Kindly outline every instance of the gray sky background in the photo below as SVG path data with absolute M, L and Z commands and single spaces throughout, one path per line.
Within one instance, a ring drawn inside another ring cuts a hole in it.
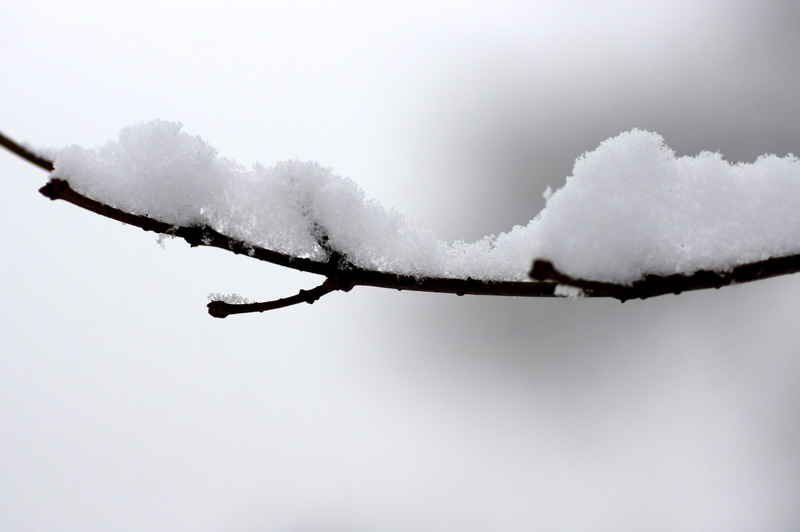
M 392 292 L 366 288 L 268 314 L 213 320 L 204 311 L 209 292 L 236 292 L 256 300 L 282 297 L 317 284 L 317 277 L 171 241 L 161 250 L 154 236 L 39 196 L 46 174 L 9 154 L 0 154 L 0 236 L 3 248 L 0 264 L 0 529 L 19 530 L 786 530 L 800 528 L 800 333 L 800 279 L 789 277 L 714 291 L 636 302 L 500 299 Z M 178 121 L 242 164 L 311 158 L 360 183 L 368 195 L 422 222 L 446 240 L 471 240 L 525 223 L 542 208 L 544 187 L 562 185 L 576 156 L 632 126 L 658 131 L 680 155 L 718 149 L 733 161 L 751 161 L 761 153 L 800 153 L 799 8 L 789 1 L 551 2 L 238 2 L 206 7 L 195 2 L 7 2 L 0 4 L 0 130 L 42 146 L 98 145 L 132 123 L 157 118 Z

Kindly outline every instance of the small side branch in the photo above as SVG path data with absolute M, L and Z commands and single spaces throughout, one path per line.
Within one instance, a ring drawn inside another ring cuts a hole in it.
M 305 303 L 312 304 L 323 296 L 333 291 L 339 290 L 336 283 L 328 278 L 323 284 L 310 290 L 302 290 L 296 295 L 284 298 L 266 302 L 250 303 L 230 303 L 219 300 L 215 300 L 208 303 L 208 311 L 211 316 L 218 318 L 224 318 L 232 314 L 237 314 L 262 312 L 286 307 L 301 303 Z

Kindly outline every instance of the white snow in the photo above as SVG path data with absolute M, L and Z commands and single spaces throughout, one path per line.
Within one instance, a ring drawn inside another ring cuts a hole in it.
M 228 294 L 218 293 L 210 293 L 207 297 L 209 301 L 222 301 L 231 304 L 249 304 L 253 302 L 249 299 L 245 297 L 235 293 Z
M 701 269 L 724 270 L 741 263 L 800 251 L 800 164 L 795 157 L 762 156 L 754 164 L 728 164 L 716 153 L 702 153 L 694 157 L 677 157 L 657 134 L 634 130 L 603 142 L 597 150 L 579 157 L 565 186 L 554 192 L 546 191 L 547 207 L 527 225 L 471 243 L 442 243 L 432 232 L 367 198 L 356 184 L 315 163 L 292 160 L 268 168 L 260 165 L 248 169 L 220 156 L 201 138 L 184 133 L 180 124 L 156 120 L 122 129 L 119 139 L 93 150 L 71 145 L 56 154 L 54 176 L 67 180 L 78 192 L 116 207 L 178 225 L 207 225 L 228 236 L 294 256 L 326 261 L 326 253 L 319 243 L 327 235 L 329 245 L 358 267 L 421 276 L 466 277 L 494 280 L 526 280 L 533 258 L 550 259 L 558 269 L 571 276 L 628 283 L 647 273 L 686 273 Z
M 726 271 L 737 265 L 800 252 L 800 162 L 795 156 L 762 155 L 753 163 L 727 163 L 719 153 L 703 152 L 695 156 L 677 156 L 657 133 L 633 130 L 604 141 L 596 150 L 579 157 L 565 186 L 551 195 L 536 226 L 532 255 L 552 261 L 557 269 L 573 277 L 629 283 L 649 273 L 666 275 L 704 270 Z
M 577 299 L 583 297 L 584 293 L 582 289 L 575 287 L 563 284 L 558 284 L 554 290 L 554 295 L 560 297 L 571 299 Z

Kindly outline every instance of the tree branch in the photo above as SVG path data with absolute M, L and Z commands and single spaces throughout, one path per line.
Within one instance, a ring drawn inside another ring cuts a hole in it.
M 60 199 L 99 215 L 148 231 L 181 238 L 192 246 L 210 246 L 297 270 L 326 276 L 326 283 L 309 291 L 302 291 L 294 296 L 269 302 L 238 305 L 222 302 L 212 302 L 209 306 L 209 313 L 224 313 L 259 312 L 307 301 L 309 297 L 319 294 L 314 300 L 333 290 L 347 290 L 357 285 L 414 291 L 457 294 L 532 297 L 554 297 L 555 284 L 550 282 L 516 281 L 493 281 L 470 279 L 431 277 L 423 277 L 364 269 L 354 266 L 341 255 L 330 247 L 325 234 L 320 227 L 319 243 L 328 255 L 328 261 L 322 262 L 289 255 L 252 245 L 224 235 L 209 227 L 201 226 L 176 226 L 147 216 L 135 214 L 107 205 L 75 191 L 65 179 L 52 178 L 39 192 L 52 200 Z M 34 154 L 4 135 L 2 145 L 19 156 L 48 171 L 52 171 L 54 163 Z M 322 287 L 328 288 L 323 294 Z M 330 289 L 332 283 L 336 288 Z
M 330 269 L 326 263 L 298 257 L 293 257 L 282 253 L 251 245 L 245 242 L 225 236 L 211 228 L 204 226 L 177 226 L 142 215 L 133 214 L 89 198 L 72 189 L 68 182 L 54 177 L 38 191 L 52 200 L 60 199 L 99 215 L 152 232 L 182 238 L 192 247 L 203 246 L 215 247 L 238 254 L 246 255 L 257 259 L 306 272 L 327 275 Z
M 305 302 L 312 303 L 324 295 L 336 290 L 347 291 L 357 285 L 404 290 L 441 293 L 528 297 L 557 297 L 556 289 L 559 284 L 581 289 L 584 297 L 609 297 L 621 300 L 642 299 L 670 293 L 678 294 L 685 291 L 713 288 L 793 273 L 800 271 L 800 254 L 768 259 L 738 266 L 727 272 L 700 271 L 690 275 L 675 274 L 667 276 L 649 275 L 629 285 L 625 285 L 574 278 L 559 271 L 549 260 L 535 260 L 530 273 L 531 281 L 496 281 L 465 278 L 422 277 L 360 268 L 352 264 L 347 258 L 331 247 L 324 228 L 316 226 L 318 243 L 328 256 L 325 262 L 293 256 L 256 246 L 224 235 L 207 226 L 176 226 L 147 216 L 131 213 L 105 204 L 76 192 L 64 179 L 53 178 L 39 191 L 51 200 L 60 199 L 92 212 L 148 231 L 182 238 L 192 246 L 210 246 L 289 268 L 326 276 L 326 281 L 322 285 L 286 298 L 260 303 L 234 304 L 215 300 L 208 304 L 209 313 L 216 317 L 224 317 L 231 314 L 266 311 Z M 24 159 L 50 172 L 54 169 L 53 162 L 32 152 L 0 133 L 0 144 Z
M 363 269 L 342 260 L 338 253 L 332 251 L 327 262 L 322 262 L 291 256 L 278 252 L 258 247 L 224 235 L 211 228 L 202 226 L 189 227 L 172 225 L 146 216 L 134 214 L 112 207 L 87 197 L 72 189 L 67 181 L 53 177 L 40 191 L 45 196 L 53 200 L 60 199 L 100 215 L 149 231 L 182 238 L 192 246 L 211 246 L 297 270 L 337 278 L 339 283 L 405 290 L 459 294 L 541 297 L 554 296 L 555 283 L 548 282 L 518 281 L 492 281 L 454 278 L 422 277 Z

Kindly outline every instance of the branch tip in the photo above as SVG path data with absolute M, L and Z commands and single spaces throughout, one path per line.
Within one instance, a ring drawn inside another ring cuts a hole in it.
M 40 193 L 51 200 L 63 199 L 65 192 L 70 189 L 68 182 L 64 180 L 56 178 L 54 178 L 39 189 Z
M 54 163 L 48 159 L 33 152 L 17 142 L 6 136 L 0 131 L 0 145 L 15 154 L 33 164 L 49 172 L 54 171 Z

